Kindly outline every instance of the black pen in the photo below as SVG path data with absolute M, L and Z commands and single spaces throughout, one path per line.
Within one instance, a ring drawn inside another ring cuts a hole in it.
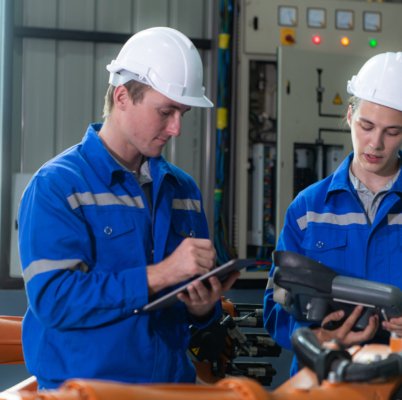
M 190 230 L 190 232 L 188 233 L 184 232 L 186 231 L 181 231 L 180 234 L 183 238 L 194 238 L 196 237 L 195 232 L 194 230 Z

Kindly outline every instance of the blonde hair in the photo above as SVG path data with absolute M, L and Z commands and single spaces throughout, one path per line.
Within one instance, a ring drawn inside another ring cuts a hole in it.
M 352 112 L 353 115 L 355 112 L 359 107 L 361 103 L 361 98 L 355 96 L 351 96 L 348 101 L 348 104 L 351 106 Z
M 133 104 L 143 101 L 144 93 L 152 87 L 139 82 L 132 80 L 124 84 L 128 91 Z M 105 97 L 104 105 L 103 110 L 103 119 L 107 119 L 111 112 L 113 108 L 114 103 L 113 98 L 114 92 L 116 87 L 112 85 L 109 85 Z

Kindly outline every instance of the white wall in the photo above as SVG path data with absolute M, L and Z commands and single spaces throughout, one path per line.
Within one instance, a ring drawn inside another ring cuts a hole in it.
M 108 76 L 105 66 L 115 57 L 121 47 L 120 43 L 97 43 L 86 41 L 72 41 L 31 38 L 22 38 L 22 47 L 15 50 L 15 63 L 21 63 L 21 111 L 14 116 L 15 123 L 13 134 L 21 142 L 15 147 L 19 160 L 19 172 L 33 173 L 44 162 L 57 153 L 81 140 L 89 122 L 100 121 Z M 196 0 L 119 0 L 119 2 L 104 0 L 23 0 L 21 22 L 24 27 L 34 27 L 128 34 L 132 34 L 142 29 L 157 25 L 177 28 L 192 38 L 208 38 L 206 30 L 208 12 L 210 1 Z M 192 117 L 186 120 L 182 135 L 187 151 L 175 152 L 177 157 L 176 162 L 199 180 L 200 176 L 200 151 L 188 152 L 189 144 L 193 150 L 200 140 L 200 135 L 203 128 L 202 113 L 194 111 Z

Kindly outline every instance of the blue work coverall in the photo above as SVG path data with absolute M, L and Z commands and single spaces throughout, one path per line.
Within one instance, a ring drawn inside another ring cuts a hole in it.
M 152 210 L 144 192 L 131 172 L 121 167 L 108 152 L 97 135 L 102 125 L 94 124 L 89 127 L 81 143 L 67 150 L 47 163 L 36 173 L 24 192 L 19 211 L 19 246 L 28 301 L 28 309 L 23 321 L 23 351 L 28 370 L 37 377 L 40 387 L 55 388 L 68 378 L 92 378 L 134 383 L 161 382 L 195 382 L 195 370 L 186 353 L 190 338 L 189 325 L 203 326 L 220 317 L 221 307 L 218 301 L 211 319 L 198 325 L 181 302 L 159 311 L 134 313 L 149 301 L 146 266 L 161 261 L 173 252 L 186 236 L 208 238 L 208 230 L 199 190 L 190 176 L 161 157 L 148 159 L 152 181 Z
M 402 173 L 381 201 L 373 223 L 368 219 L 357 194 L 349 178 L 349 167 L 353 157 L 353 152 L 342 163 L 333 174 L 301 191 L 288 208 L 276 249 L 296 252 L 318 261 L 331 268 L 339 274 L 395 285 L 402 289 Z M 280 346 L 291 350 L 290 339 L 294 331 L 307 323 L 297 321 L 278 304 L 273 301 L 273 288 L 267 288 L 264 295 L 264 326 Z M 298 370 L 295 358 L 291 368 L 291 375 Z M 270 273 L 272 277 L 274 265 Z

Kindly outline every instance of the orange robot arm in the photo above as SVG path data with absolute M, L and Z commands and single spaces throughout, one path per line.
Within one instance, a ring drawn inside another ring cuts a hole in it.
M 24 363 L 21 340 L 21 331 L 22 317 L 12 316 L 0 316 L 0 364 L 20 364 Z

